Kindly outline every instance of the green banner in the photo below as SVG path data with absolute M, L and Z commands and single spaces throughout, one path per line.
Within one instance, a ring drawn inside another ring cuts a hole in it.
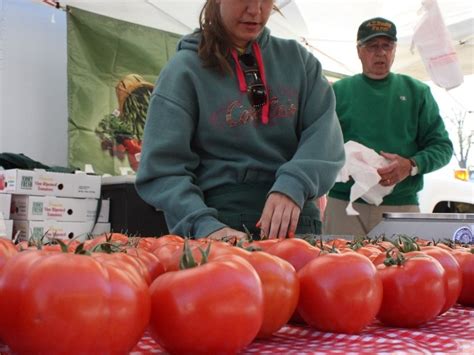
M 136 154 L 140 152 L 143 129 L 150 95 L 157 77 L 164 65 L 175 52 L 176 44 L 181 36 L 179 35 L 95 14 L 69 6 L 67 20 L 68 91 L 69 131 L 68 155 L 69 165 L 77 168 L 84 169 L 85 164 L 91 164 L 96 173 L 119 175 L 122 168 L 137 169 Z

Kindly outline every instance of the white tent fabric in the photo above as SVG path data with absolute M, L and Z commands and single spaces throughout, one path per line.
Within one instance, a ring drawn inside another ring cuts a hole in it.
M 430 80 L 418 53 L 410 50 L 413 32 L 421 16 L 420 12 L 422 0 L 280 0 L 278 2 L 284 16 L 273 14 L 268 25 L 276 36 L 296 39 L 307 45 L 320 60 L 327 71 L 349 75 L 360 72 L 361 68 L 355 47 L 355 39 L 358 25 L 366 19 L 377 16 L 386 17 L 397 24 L 399 42 L 393 71 L 414 76 L 421 80 Z M 204 0 L 61 0 L 60 5 L 68 5 L 107 16 L 179 34 L 186 34 L 198 26 L 198 16 Z M 444 20 L 452 39 L 464 74 L 468 75 L 474 73 L 474 0 L 437 0 Z

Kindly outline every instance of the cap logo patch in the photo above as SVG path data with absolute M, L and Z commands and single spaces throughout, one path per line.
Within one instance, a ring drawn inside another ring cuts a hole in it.
M 370 27 L 372 31 L 381 31 L 386 32 L 390 31 L 390 30 L 392 26 L 390 23 L 379 21 L 372 21 L 367 24 L 367 27 Z

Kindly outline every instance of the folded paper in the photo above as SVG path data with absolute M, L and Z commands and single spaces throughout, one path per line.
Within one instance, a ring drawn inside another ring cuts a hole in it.
M 349 203 L 346 209 L 347 215 L 360 215 L 353 207 L 353 202 L 360 198 L 370 204 L 379 205 L 383 202 L 383 197 L 389 194 L 393 191 L 394 186 L 383 186 L 379 184 L 381 178 L 376 170 L 387 165 L 389 161 L 374 151 L 374 150 L 354 141 L 347 141 L 344 146 L 346 157 L 346 162 L 336 178 L 336 182 L 347 182 L 351 178 L 355 181 L 351 189 Z

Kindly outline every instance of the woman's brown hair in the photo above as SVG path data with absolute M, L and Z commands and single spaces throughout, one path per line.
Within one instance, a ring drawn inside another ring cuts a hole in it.
M 204 5 L 200 13 L 199 19 L 200 27 L 200 31 L 202 35 L 198 50 L 198 55 L 203 62 L 205 67 L 215 68 L 222 73 L 234 73 L 227 59 L 228 54 L 232 46 L 230 36 L 221 20 L 219 4 L 218 6 L 216 0 L 207 0 Z M 277 6 L 273 5 L 275 11 L 280 12 Z

